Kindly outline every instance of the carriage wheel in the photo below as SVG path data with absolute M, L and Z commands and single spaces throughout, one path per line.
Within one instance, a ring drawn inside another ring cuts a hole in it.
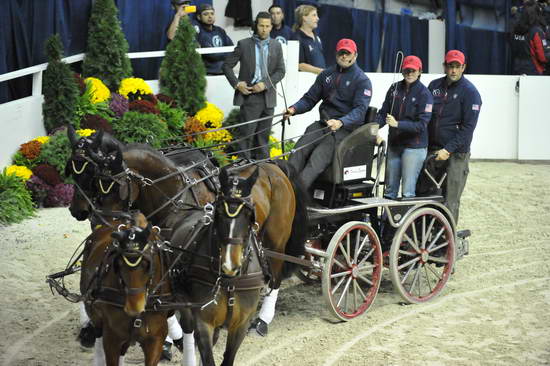
M 390 251 L 389 265 L 392 283 L 404 300 L 410 303 L 420 303 L 428 301 L 436 296 L 442 291 L 450 277 L 455 258 L 455 246 L 453 230 L 447 219 L 438 209 L 423 207 L 413 212 L 396 232 Z
M 298 271 L 296 272 L 296 276 L 306 284 L 312 284 L 320 282 L 322 274 L 321 270 L 316 267 L 300 267 Z M 322 243 L 320 239 L 314 239 L 312 240 L 308 240 L 305 245 L 307 247 L 311 247 L 317 249 L 322 249 Z M 322 259 L 310 253 L 306 252 L 303 258 L 313 263 L 319 263 Z
M 366 311 L 374 301 L 380 285 L 383 265 L 383 255 L 379 239 L 373 228 L 364 222 L 353 221 L 345 224 L 334 234 L 328 246 L 322 277 L 323 294 L 332 312 L 338 319 L 346 321 L 352 319 Z

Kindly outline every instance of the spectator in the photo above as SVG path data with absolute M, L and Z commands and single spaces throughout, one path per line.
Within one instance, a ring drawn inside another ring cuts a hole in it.
M 232 46 L 233 42 L 221 27 L 214 25 L 215 21 L 215 11 L 211 4 L 202 4 L 198 7 L 197 14 L 197 19 L 199 23 L 199 31 L 197 34 L 197 40 L 201 48 Z M 213 54 L 204 54 L 202 57 L 206 67 L 207 74 L 212 75 L 219 75 L 223 74 L 222 67 L 227 53 L 215 53 Z
M 481 108 L 482 101 L 479 93 L 474 85 L 462 75 L 466 67 L 464 54 L 457 50 L 450 50 L 445 57 L 444 68 L 446 76 L 432 81 L 428 87 L 432 94 L 434 100 L 432 117 L 428 127 L 429 135 L 428 154 L 436 154 L 436 160 L 447 161 L 445 168 L 447 175 L 443 187 L 444 202 L 453 216 L 456 224 L 458 224 L 460 199 L 464 189 L 469 171 L 470 146 Z
M 524 5 L 518 21 L 514 27 L 511 41 L 512 45 L 513 69 L 515 74 L 538 75 L 542 75 L 549 57 L 548 52 L 548 47 L 545 32 L 544 22 L 541 9 L 538 4 L 528 1 Z
M 428 138 L 427 125 L 431 118 L 433 101 L 431 93 L 419 80 L 422 72 L 422 63 L 419 57 L 411 55 L 404 58 L 402 66 L 402 74 L 404 78 L 401 82 L 393 84 L 389 89 L 382 107 L 377 116 L 380 127 L 389 125 L 389 138 L 387 162 L 387 182 L 385 188 L 385 196 L 391 199 L 397 198 L 401 181 L 402 181 L 402 197 L 415 197 L 416 183 L 424 161 L 427 155 Z
M 327 68 L 318 75 L 314 84 L 297 103 L 287 109 L 286 116 L 304 113 L 311 110 L 318 102 L 322 100 L 319 110 L 322 117 L 325 121 L 317 121 L 308 126 L 304 135 L 298 141 L 294 148 L 304 147 L 290 155 L 290 162 L 299 172 L 304 185 L 309 188 L 315 180 L 331 163 L 336 145 L 352 131 L 364 123 L 365 115 L 371 99 L 372 89 L 370 80 L 356 64 L 357 54 L 357 48 L 355 42 L 350 39 L 341 39 L 336 45 L 336 65 Z M 334 131 L 334 135 L 328 135 L 318 140 L 326 131 L 324 130 L 327 125 Z
M 166 34 L 169 41 L 170 41 L 174 38 L 181 19 L 183 17 L 187 17 L 195 28 L 197 32 L 199 31 L 198 24 L 194 17 L 188 17 L 189 14 L 195 11 L 195 7 L 190 6 L 190 0 L 171 0 L 172 7 L 175 13 L 173 18 L 167 30 Z
M 285 70 L 281 44 L 269 37 L 272 26 L 271 15 L 266 12 L 259 12 L 254 25 L 254 36 L 239 41 L 233 52 L 224 60 L 223 71 L 232 87 L 235 88 L 234 105 L 240 106 L 240 120 L 243 122 L 273 115 L 276 104 L 276 84 L 285 76 Z M 272 119 L 267 119 L 257 123 L 245 125 L 239 128 L 239 137 L 252 136 L 243 140 L 239 144 L 241 155 L 247 158 L 262 159 L 269 157 L 269 135 L 271 131 Z M 240 63 L 239 78 L 235 77 L 233 70 L 237 63 Z
M 280 5 L 273 5 L 269 8 L 269 12 L 271 15 L 273 26 L 270 34 L 271 38 L 272 38 L 278 41 L 282 44 L 287 44 L 288 40 L 292 39 L 293 35 L 292 31 L 284 22 L 284 13 Z
M 300 44 L 299 59 L 299 71 L 305 71 L 320 74 L 326 66 L 321 40 L 314 30 L 318 27 L 319 18 L 317 12 L 317 8 L 311 5 L 299 5 L 295 11 L 295 19 L 296 23 L 293 28 L 295 33 L 293 39 L 298 40 Z

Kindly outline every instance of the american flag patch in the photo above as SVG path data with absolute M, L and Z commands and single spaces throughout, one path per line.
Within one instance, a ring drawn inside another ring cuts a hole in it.
M 426 112 L 432 112 L 432 104 L 426 104 L 425 111 Z
M 472 106 L 472 110 L 477 111 L 481 110 L 480 109 L 480 106 L 477 104 L 473 104 Z
M 371 90 L 367 89 L 364 90 L 364 95 L 367 96 L 371 96 L 372 92 L 371 94 Z

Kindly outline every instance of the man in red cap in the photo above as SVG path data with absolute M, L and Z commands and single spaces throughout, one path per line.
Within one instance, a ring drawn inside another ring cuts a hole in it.
M 428 126 L 429 136 L 428 152 L 437 154 L 436 160 L 446 161 L 445 167 L 447 175 L 443 188 L 443 193 L 445 204 L 451 212 L 456 223 L 458 224 L 460 199 L 465 186 L 469 170 L 470 146 L 480 111 L 482 102 L 479 92 L 473 84 L 463 76 L 466 66 L 464 53 L 457 50 L 449 50 L 445 57 L 444 68 L 446 76 L 431 82 L 427 88 L 432 92 L 434 100 L 432 117 Z
M 319 108 L 321 119 L 308 126 L 304 135 L 298 141 L 295 148 L 305 147 L 292 154 L 289 161 L 300 173 L 305 186 L 309 188 L 314 181 L 331 163 L 335 147 L 346 136 L 356 128 L 364 123 L 365 115 L 372 96 L 372 88 L 370 80 L 356 64 L 357 54 L 357 47 L 354 41 L 350 39 L 341 39 L 336 45 L 336 65 L 327 68 L 318 75 L 314 84 L 299 101 L 287 109 L 286 117 L 310 111 L 318 102 L 323 100 Z M 319 138 L 327 132 L 327 126 L 334 132 L 334 136 L 328 135 L 323 138 Z

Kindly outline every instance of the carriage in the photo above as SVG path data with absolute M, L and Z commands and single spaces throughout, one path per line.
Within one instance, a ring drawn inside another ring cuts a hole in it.
M 310 226 L 310 237 L 305 246 L 306 256 L 300 260 L 289 258 L 285 259 L 303 265 L 297 276 L 307 283 L 321 281 L 324 298 L 333 315 L 340 320 L 347 321 L 364 313 L 373 303 L 380 287 L 384 268 L 388 268 L 393 287 L 406 303 L 423 303 L 439 295 L 443 290 L 452 274 L 455 262 L 468 252 L 468 230 L 457 232 L 453 217 L 443 203 L 441 189 L 445 176 L 438 177 L 426 164 L 435 157 L 428 157 L 422 170 L 423 178 L 433 185 L 432 195 L 412 198 L 386 199 L 379 193 L 383 174 L 386 148 L 385 144 L 376 145 L 378 125 L 372 122 L 377 109 L 369 107 L 365 124 L 350 134 L 337 146 L 331 165 L 314 183 L 312 189 L 313 204 L 308 207 Z M 277 257 L 277 254 L 267 251 L 268 256 Z

